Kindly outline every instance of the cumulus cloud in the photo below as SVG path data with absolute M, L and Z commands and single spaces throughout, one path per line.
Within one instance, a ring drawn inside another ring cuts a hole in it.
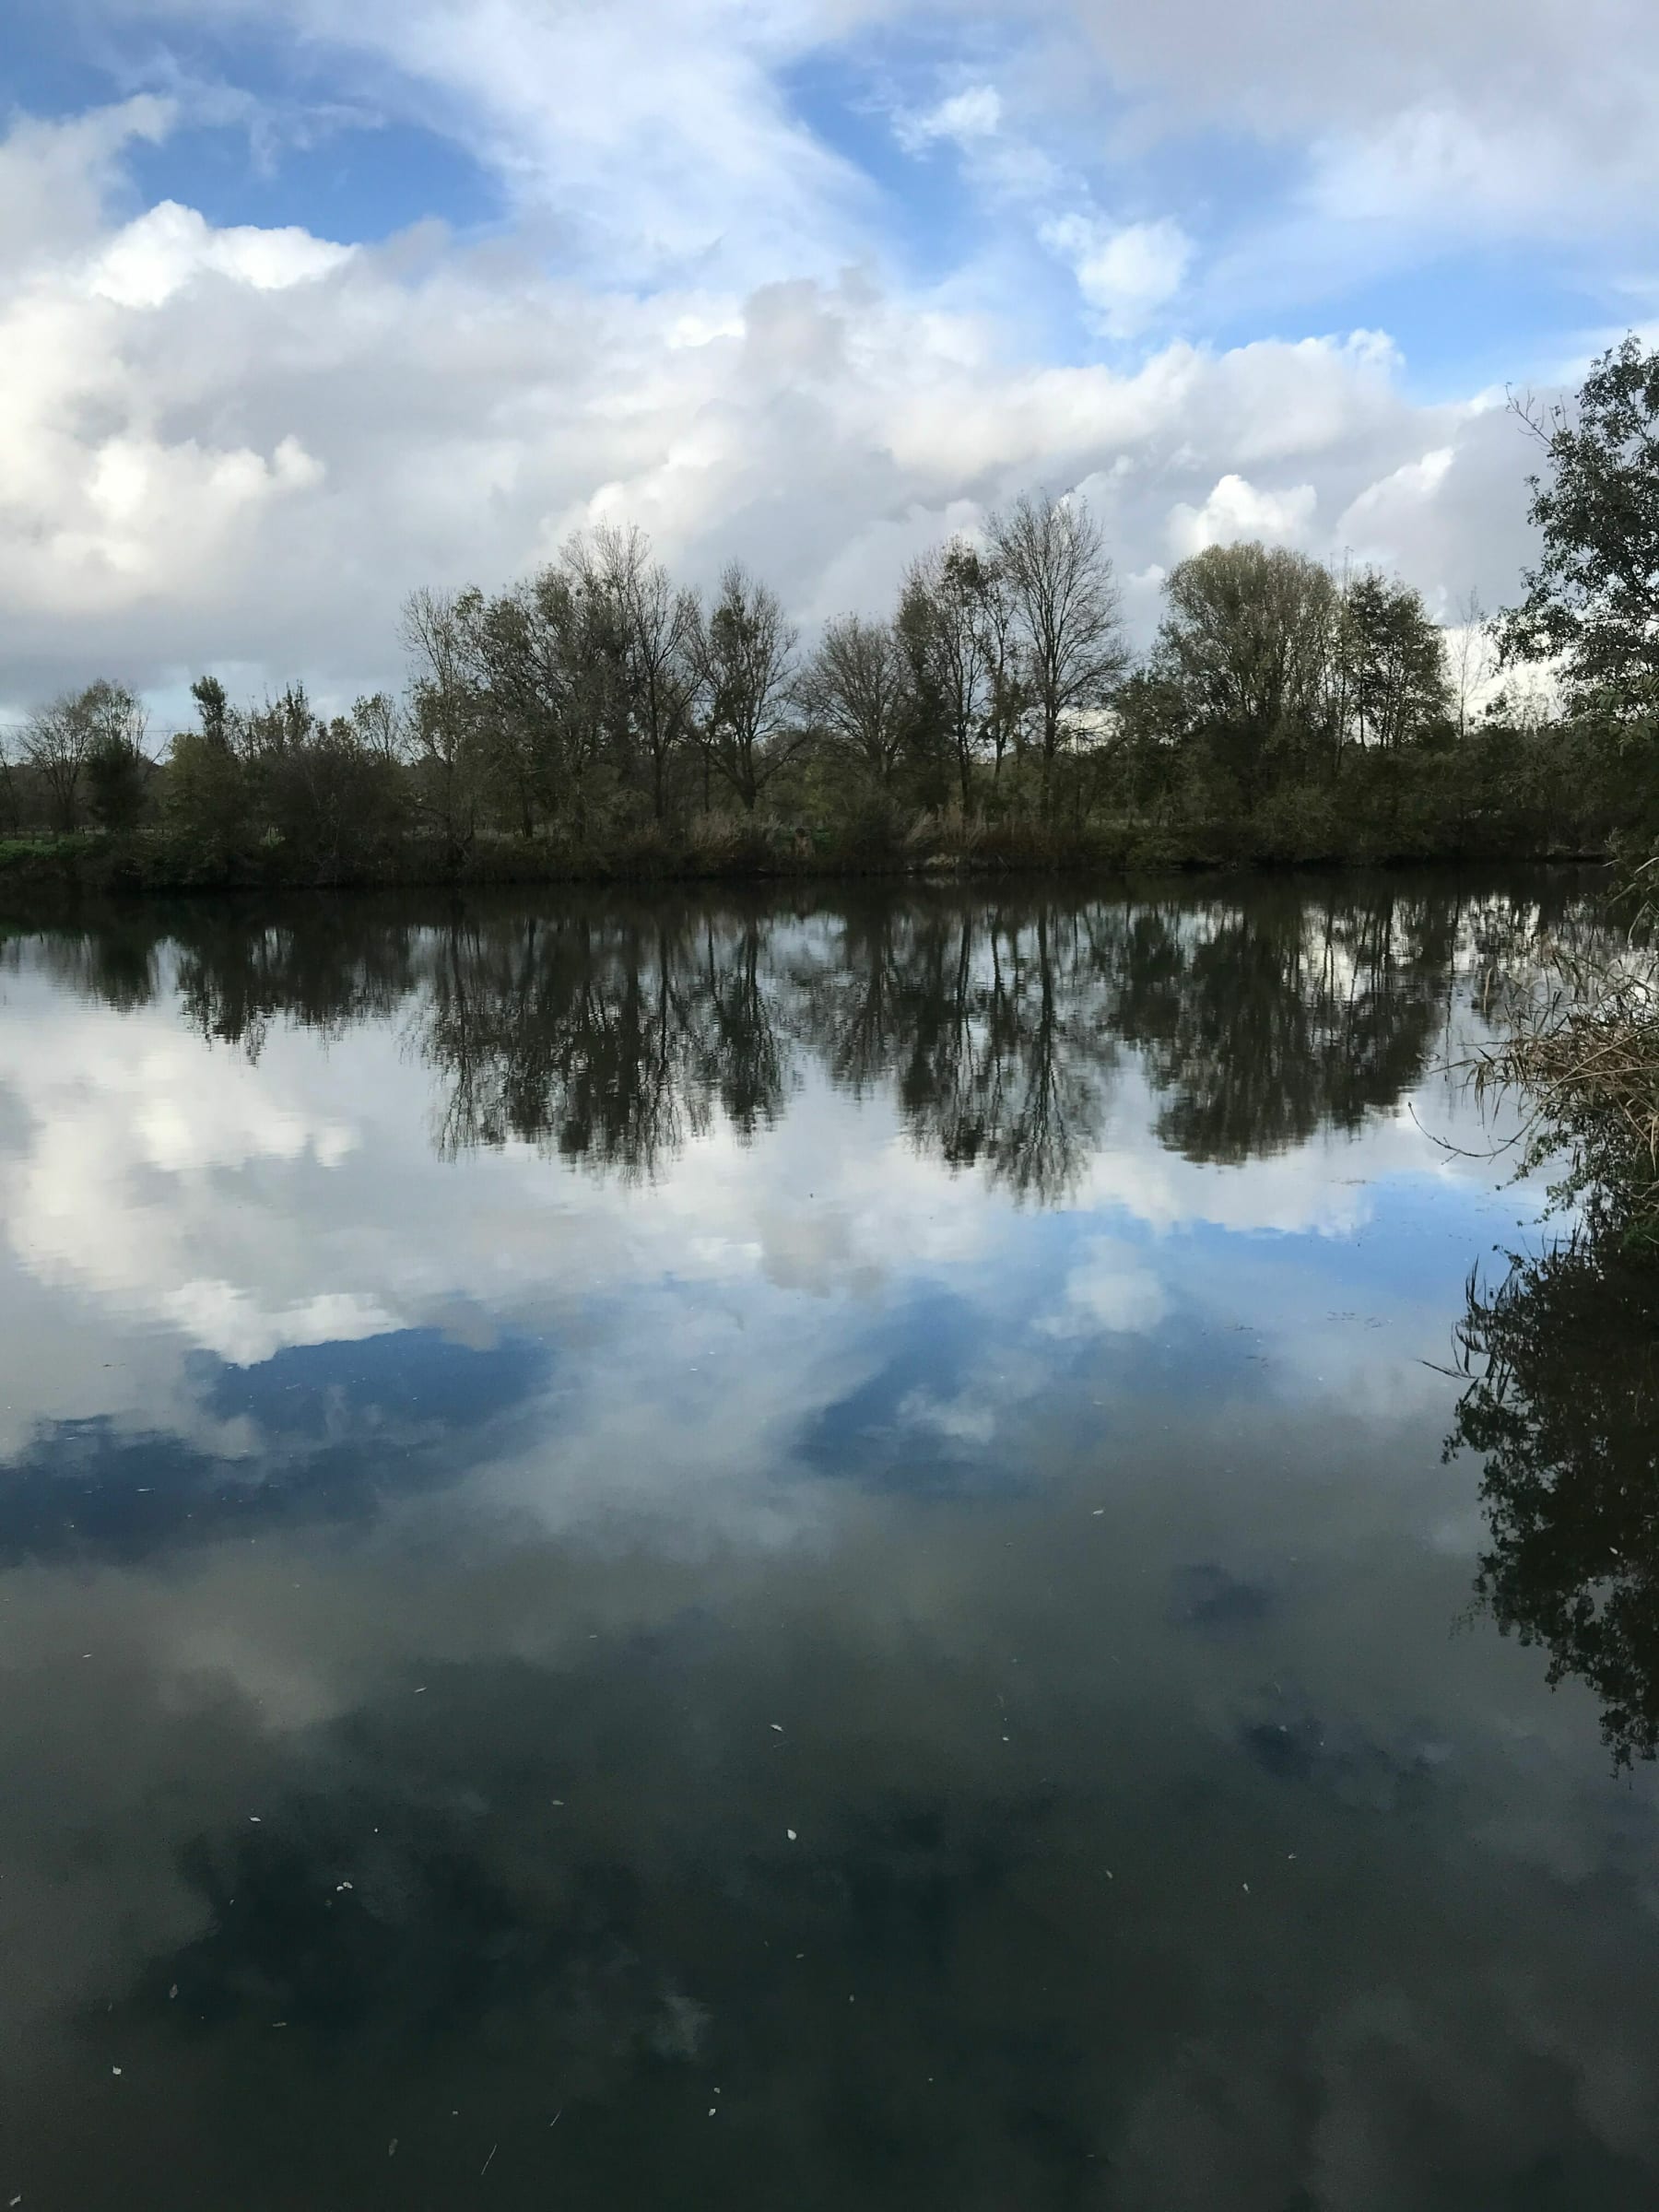
M 1193 256 L 1193 243 L 1176 222 L 1167 219 L 1112 227 L 1093 217 L 1073 214 L 1048 220 L 1041 234 L 1045 244 L 1072 266 L 1082 297 L 1109 335 L 1123 338 L 1136 335 L 1177 294 Z
M 1374 329 L 1206 345 L 1168 332 L 1260 327 L 1260 300 L 1294 269 L 1341 268 L 1349 230 L 1402 239 L 1434 201 L 1497 223 L 1513 197 L 1488 160 L 1541 79 L 1512 32 L 1480 81 L 1465 67 L 1496 28 L 1433 18 L 1452 75 L 1425 69 L 1427 27 L 1368 2 L 1343 18 L 1297 0 L 1288 22 L 1298 69 L 1267 68 L 1263 10 L 1182 0 L 1151 18 L 1066 0 L 994 30 L 929 18 L 951 57 L 871 97 L 914 154 L 947 153 L 976 231 L 960 267 L 923 276 L 890 246 L 891 194 L 800 91 L 801 73 L 829 55 L 850 68 L 912 25 L 910 0 L 624 0 L 604 11 L 535 0 L 368 0 L 353 10 L 288 0 L 89 0 L 112 39 L 276 30 L 329 99 L 449 135 L 488 172 L 508 213 L 488 237 L 452 237 L 435 224 L 376 244 L 292 221 L 217 222 L 172 167 L 170 195 L 144 205 L 131 155 L 256 97 L 152 68 L 172 89 L 52 122 L 16 119 L 0 145 L 0 599 L 11 618 L 0 656 L 0 703 L 7 713 L 102 669 L 171 700 L 206 665 L 246 688 L 304 675 L 325 703 L 397 679 L 395 607 L 415 582 L 502 582 L 595 516 L 636 519 L 695 582 L 738 552 L 772 575 L 803 621 L 884 599 L 913 552 L 1030 484 L 1085 488 L 1108 525 L 1140 629 L 1155 620 L 1159 566 L 1197 546 L 1251 534 L 1395 564 L 1441 608 L 1476 585 L 1489 605 L 1510 595 L 1524 541 L 1524 453 L 1510 424 L 1474 399 L 1413 400 L 1399 349 Z M 1286 203 L 1218 246 L 1215 211 L 1120 189 L 1100 168 L 1167 113 L 1199 122 L 1221 110 L 1290 152 Z M 1628 32 L 1621 86 L 1600 93 L 1541 0 L 1524 4 L 1561 94 L 1538 125 L 1545 173 L 1590 118 L 1641 103 L 1657 41 L 1616 0 L 1590 0 L 1602 32 Z M 1092 154 L 1066 119 L 1105 116 Z M 1641 167 L 1629 135 L 1597 159 Z
M 920 112 L 901 113 L 896 121 L 897 135 L 909 150 L 919 150 L 944 139 L 962 147 L 995 135 L 1002 117 L 1002 98 L 993 86 L 976 85 L 965 88 Z
M 1170 543 L 1179 558 L 1188 556 L 1215 545 L 1254 539 L 1283 543 L 1299 543 L 1310 535 L 1318 498 L 1313 486 L 1302 483 L 1279 492 L 1262 489 L 1234 472 L 1220 478 L 1200 507 L 1179 501 L 1171 511 L 1169 529 Z
M 1472 221 L 1517 228 L 1580 223 L 1591 208 L 1623 220 L 1630 193 L 1659 177 L 1659 18 L 1644 0 L 1592 0 L 1570 9 L 1552 0 L 1470 0 L 1452 10 L 1427 0 L 1360 0 L 1336 10 L 1317 0 L 1175 1 L 1156 9 L 1125 9 L 1104 0 L 1073 0 L 1062 14 L 1078 26 L 1119 88 L 1141 95 L 1171 127 L 1216 120 L 1308 151 L 1310 191 L 1337 214 L 1372 217 L 1429 209 L 1445 229 Z
M 88 289 L 124 308 L 160 308 L 200 274 L 218 275 L 257 291 L 284 290 L 327 274 L 349 259 L 353 249 L 313 237 L 300 228 L 263 229 L 248 226 L 214 229 L 197 211 L 166 200 L 114 234 L 88 274 Z
M 325 694 L 395 679 L 394 609 L 413 582 L 505 579 L 594 514 L 629 513 L 697 579 L 741 551 L 809 614 L 882 596 L 914 547 L 1031 482 L 1090 486 L 1129 571 L 1164 555 L 1172 509 L 1190 508 L 1176 535 L 1296 526 L 1317 482 L 1319 512 L 1335 515 L 1430 452 L 1454 456 L 1421 499 L 1375 494 L 1366 535 L 1427 587 L 1502 594 L 1512 577 L 1523 456 L 1507 426 L 1472 408 L 1415 406 L 1404 395 L 1394 350 L 1372 334 L 1211 349 L 1174 343 L 1125 366 L 1031 362 L 987 316 L 905 293 L 866 269 L 740 289 L 690 285 L 622 295 L 550 276 L 507 244 L 464 245 L 421 235 L 349 251 L 301 229 L 219 229 L 177 204 L 122 220 L 109 207 L 111 142 L 165 119 L 130 107 L 104 123 L 17 130 L 0 152 L 54 222 L 0 274 L 0 594 L 12 613 L 0 698 L 25 702 L 102 667 L 159 689 L 206 664 L 312 677 Z M 1278 507 L 1242 508 L 1229 478 Z

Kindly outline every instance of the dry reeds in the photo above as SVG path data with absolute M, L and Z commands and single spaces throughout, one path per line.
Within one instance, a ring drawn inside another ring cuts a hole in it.
M 1651 944 L 1653 862 L 1637 877 L 1638 913 L 1623 944 L 1609 955 L 1545 947 L 1530 971 L 1488 982 L 1485 1008 L 1498 1017 L 1509 1033 L 1476 1057 L 1472 1072 L 1477 1098 L 1503 1094 L 1520 1100 L 1524 1167 L 1565 1156 L 1561 1194 L 1619 1218 L 1630 1230 L 1644 1238 L 1659 1237 L 1659 959 Z

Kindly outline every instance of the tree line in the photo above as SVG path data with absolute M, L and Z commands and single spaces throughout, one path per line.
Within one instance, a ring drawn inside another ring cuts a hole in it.
M 16 736 L 0 769 L 0 806 L 13 826 L 148 840 L 189 877 L 294 873 L 314 881 L 396 874 L 395 854 L 418 850 L 429 872 L 458 876 L 527 860 L 798 862 L 824 850 L 1019 858 L 1116 825 L 1132 857 L 1181 860 L 1250 854 L 1304 858 L 1585 844 L 1646 817 L 1654 779 L 1626 742 L 1632 708 L 1651 704 L 1656 546 L 1630 547 L 1630 505 L 1656 502 L 1652 428 L 1659 366 L 1631 340 L 1600 364 L 1571 419 L 1521 413 L 1549 450 L 1553 477 L 1533 495 L 1546 551 L 1522 605 L 1489 625 L 1471 600 L 1452 631 L 1437 626 L 1416 590 L 1372 569 L 1340 574 L 1298 551 L 1253 542 L 1206 547 L 1171 570 L 1151 649 L 1130 653 L 1118 579 L 1101 524 L 1079 498 L 1032 493 L 912 561 L 888 613 L 836 617 L 808 650 L 776 591 L 735 562 L 706 598 L 677 583 L 638 529 L 607 524 L 572 536 L 553 561 L 505 590 L 415 591 L 402 611 L 406 687 L 324 716 L 298 684 L 257 704 L 233 704 L 211 675 L 193 685 L 197 722 L 152 759 L 138 700 L 107 679 L 42 708 Z M 1564 675 L 1563 711 L 1547 712 L 1523 673 L 1542 661 Z

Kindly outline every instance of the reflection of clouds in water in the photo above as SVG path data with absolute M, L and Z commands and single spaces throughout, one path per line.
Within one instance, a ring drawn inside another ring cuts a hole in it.
M 1054 1336 L 1078 1336 L 1097 1334 L 1142 1333 L 1157 1325 L 1169 1309 L 1169 1292 L 1157 1273 L 1147 1263 L 1145 1254 L 1118 1238 L 1090 1237 L 1080 1241 L 1079 1259 L 1066 1277 L 1061 1308 L 1037 1323 L 1038 1329 Z
M 271 2152 L 297 2201 L 375 2200 L 392 2134 L 441 2197 L 463 2202 L 493 2140 L 501 2202 L 545 2199 L 547 2123 L 566 2097 L 559 2186 L 598 2202 L 754 2202 L 756 2175 L 806 2171 L 827 2204 L 1092 2202 L 1104 2172 L 1125 2206 L 1463 2205 L 1546 2178 L 1562 2203 L 1646 2204 L 1655 2122 L 1635 2089 L 1659 2025 L 1647 1883 L 1652 1780 L 1608 1807 L 1584 1700 L 1540 1696 L 1535 1653 L 1448 1630 L 1467 1598 L 1470 1488 L 1439 1465 L 1449 1384 L 1422 1366 L 1498 1214 L 1484 1162 L 1449 1162 L 1330 1055 L 1308 1096 L 1282 1067 L 1262 1112 L 1277 1141 L 1331 1100 L 1359 1130 L 1221 1166 L 1253 1126 L 1200 1005 L 1140 1004 L 1189 1102 L 1173 1152 L 1158 1090 L 1120 1053 L 1110 1100 L 1049 1090 L 1099 1116 L 1063 1203 L 1043 1207 L 974 1136 L 996 1087 L 888 1012 L 932 958 L 925 918 L 864 934 L 888 965 L 874 996 L 857 969 L 822 991 L 824 1030 L 864 1088 L 855 1099 L 799 1048 L 781 1115 L 742 1143 L 723 1108 L 660 1150 L 649 1188 L 546 1157 L 525 1135 L 441 1162 L 418 1108 L 426 1082 L 387 1026 L 266 1035 L 257 1067 L 180 1040 L 165 1006 L 100 1022 L 31 1001 L 43 1077 L 0 1112 L 4 1187 L 35 1194 L 6 1354 L 12 1399 L 44 1413 L 35 1346 L 64 1364 L 69 1411 L 122 1418 L 40 1424 L 0 1477 L 0 1541 L 27 1560 L 0 1607 L 1 1890 L 8 2022 L 46 2023 L 25 2057 L 52 2123 L 43 2201 L 105 2202 L 111 2170 L 159 2173 L 188 2202 L 197 2159 Z M 204 1162 L 143 1098 L 201 1076 Z M 127 2078 L 166 2088 L 88 2120 L 108 2040 Z M 121 2131 L 182 2111 L 192 2132 L 162 2160 Z M 1028 933 L 999 1012 L 1044 1003 Z M 614 1164 L 636 1120 L 584 1075 Z M 817 925 L 773 946 L 773 964 L 835 965 Z M 453 2107 L 491 2130 L 451 2175 Z M 1336 947 L 1333 1008 L 1377 971 Z M 49 1186 L 87 1152 L 97 1206 Z M 308 2075 L 304 2125 L 288 2127 L 284 2065 Z M 1269 1033 L 1296 1039 L 1295 1009 L 1268 994 Z M 702 2067 L 735 2124 L 710 2126 Z
M 6 1077 L 16 1134 L 0 1162 L 0 1196 L 10 1246 L 38 1279 L 167 1320 L 188 1340 L 232 1357 L 253 1358 L 299 1334 L 334 1335 L 384 1326 L 383 1312 L 351 1288 L 319 1284 L 306 1267 L 281 1205 L 241 1191 L 249 1170 L 339 1170 L 356 1145 L 353 1111 L 318 1112 L 271 1069 L 203 1048 L 159 1011 L 114 1019 L 60 1000 L 29 1016 L 29 1052 L 17 1057 Z M 295 1291 L 272 1293 L 270 1277 L 283 1274 L 286 1257 Z
M 28 1006 L 37 1048 L 12 1084 L 23 1122 L 4 1169 L 9 1239 L 36 1277 L 171 1327 L 189 1341 L 243 1360 L 293 1343 L 418 1322 L 452 1294 L 509 1308 L 554 1277 L 571 1293 L 665 1279 L 733 1285 L 761 1277 L 781 1288 L 870 1296 L 923 1270 L 971 1265 L 1017 1243 L 1020 1229 L 1002 1188 L 904 1135 L 913 1118 L 874 1079 L 856 1100 L 807 1073 L 780 1120 L 744 1143 L 718 1118 L 656 1162 L 653 1184 L 640 1189 L 559 1170 L 520 1144 L 445 1164 L 432 1159 L 407 1112 L 408 1068 L 384 1030 L 349 1028 L 320 1053 L 306 1036 L 273 1031 L 258 1065 L 184 1041 L 159 1007 L 108 1020 L 35 992 Z M 1088 1147 L 1068 1204 L 1086 1212 L 1110 1206 L 1167 1232 L 1204 1220 L 1238 1231 L 1266 1228 L 1353 1234 L 1374 1203 L 1365 1182 L 1396 1168 L 1482 1178 L 1481 1166 L 1449 1168 L 1408 1123 L 1374 1117 L 1356 1138 L 1313 1144 L 1238 1169 L 1197 1164 L 1169 1151 L 1154 1134 L 1159 1094 L 1127 1065 L 1118 1068 L 1110 1136 Z M 837 942 L 821 929 L 779 938 L 773 964 L 833 966 Z M 349 1181 L 332 1170 L 349 1154 Z
M 1001 2202 L 1039 2203 L 1104 2159 L 1125 2204 L 1283 2206 L 1299 2187 L 1333 2206 L 1477 2202 L 1477 2179 L 1514 2175 L 1551 2145 L 1574 2160 L 1654 2156 L 1653 2109 L 1632 2093 L 1658 2019 L 1651 1934 L 1614 1940 L 1608 1894 L 1628 1898 L 1642 1853 L 1604 1836 L 1573 1762 L 1547 1756 L 1493 1793 L 1586 1843 L 1599 1897 L 1583 1901 L 1488 1841 L 1471 1856 L 1463 1821 L 1466 1760 L 1490 1758 L 1460 1710 L 1452 1759 L 1387 1733 L 1412 1696 L 1407 1649 L 1371 1673 L 1354 1712 L 1241 1701 L 1240 1664 L 1259 1665 L 1287 1617 L 1247 1617 L 1186 1645 L 1223 1700 L 1225 1735 L 1211 1742 L 1178 1667 L 1102 1663 L 1170 1599 L 1143 1586 L 1147 1549 L 1081 1548 L 1066 1528 L 966 1514 L 916 1532 L 891 1500 L 832 1558 L 571 1560 L 548 1546 L 494 1559 L 227 1548 L 193 1584 L 125 1576 L 99 1633 L 133 1686 L 101 1724 L 131 1726 L 138 1758 L 78 1775 L 63 1817 L 89 1832 L 132 1834 L 122 1919 L 95 1957 L 75 1932 L 108 1886 L 96 1865 L 73 1855 L 48 1889 L 24 1854 L 32 1953 L 61 1930 L 52 1971 L 140 2080 L 189 2055 L 210 2132 L 242 2128 L 274 2084 L 237 2057 L 284 2018 L 293 2062 L 338 2079 L 283 2158 L 309 2175 L 348 2151 L 395 2055 L 405 2156 L 422 2153 L 427 2105 L 488 2112 L 507 2161 L 567 2110 L 566 2183 L 654 2202 L 716 2082 L 745 2131 L 706 2174 L 723 2201 L 746 2202 L 742 2174 L 793 2147 L 845 2202 L 913 2202 L 915 2175 L 859 2163 L 874 2128 L 932 2174 L 994 2176 Z M 1244 1738 L 1265 1709 L 1314 1747 L 1287 1771 Z M 177 1779 L 160 1806 L 130 1786 L 161 1761 Z M 29 1729 L 15 1700 L 0 1720 L 0 1750 Z M 1512 1969 L 1515 1926 L 1528 1929 L 1524 1972 Z M 39 1747 L 8 1771 L 38 1783 Z

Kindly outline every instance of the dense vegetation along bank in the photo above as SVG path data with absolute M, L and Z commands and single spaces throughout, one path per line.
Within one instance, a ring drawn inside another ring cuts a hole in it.
M 1598 360 L 1571 407 L 1524 415 L 1543 451 L 1546 470 L 1532 479 L 1532 516 L 1543 547 L 1523 605 L 1505 618 L 1504 648 L 1512 656 L 1547 660 L 1558 675 L 1568 730 L 1596 728 L 1636 792 L 1653 788 L 1659 751 L 1659 350 L 1645 352 L 1633 336 Z M 1509 1041 L 1481 1066 L 1481 1079 L 1522 1093 L 1529 1107 L 1529 1159 L 1565 1159 L 1560 1193 L 1576 1205 L 1582 1249 L 1659 1257 L 1659 933 L 1655 932 L 1653 825 L 1632 819 L 1638 865 L 1626 871 L 1632 921 L 1618 956 L 1585 961 L 1545 942 L 1535 965 L 1508 983 Z
M 276 834 L 207 851 L 164 818 L 119 831 L 97 828 L 0 837 L 0 911 L 21 915 L 66 895 L 309 888 L 794 877 L 844 875 L 969 875 L 1064 870 L 1129 873 L 1260 865 L 1390 865 L 1430 860 L 1597 859 L 1628 826 L 1611 790 L 1596 804 L 1596 762 L 1537 737 L 1483 730 L 1454 755 L 1434 759 L 1355 758 L 1323 791 L 1283 794 L 1246 813 L 1090 811 L 1080 820 L 1046 822 L 1025 815 L 868 808 L 852 820 L 712 812 L 672 829 L 613 827 L 578 841 L 551 832 L 479 831 L 460 851 L 417 824 L 390 838 L 334 841 L 324 855 L 306 838 Z
M 257 705 L 236 706 L 211 675 L 195 681 L 196 724 L 152 750 L 134 693 L 106 679 L 42 708 L 11 735 L 0 765 L 0 883 L 118 889 L 1083 865 L 1115 867 L 1544 856 L 1651 846 L 1659 827 L 1659 539 L 1653 535 L 1655 362 L 1631 340 L 1598 366 L 1573 418 L 1523 418 L 1545 442 L 1553 474 L 1533 500 L 1546 550 L 1523 605 L 1488 624 L 1472 603 L 1442 629 L 1410 588 L 1370 569 L 1337 574 L 1297 551 L 1253 543 L 1206 547 L 1171 570 L 1155 643 L 1138 661 L 1129 651 L 1103 526 L 1080 500 L 1031 494 L 911 565 L 890 615 L 832 619 L 807 653 L 775 593 L 737 564 L 709 600 L 677 587 L 639 533 L 607 525 L 572 538 L 555 563 L 504 591 L 415 592 L 404 609 L 406 688 L 324 716 L 298 684 Z

